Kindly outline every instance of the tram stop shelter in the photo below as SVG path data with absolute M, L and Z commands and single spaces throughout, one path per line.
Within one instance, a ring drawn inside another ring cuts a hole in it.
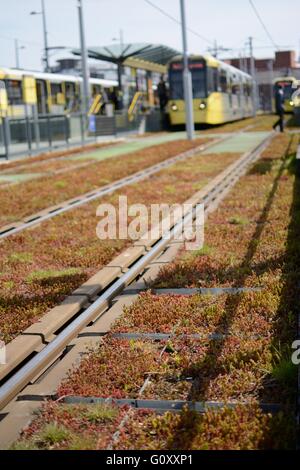
M 134 70 L 143 70 L 147 72 L 147 76 L 151 81 L 152 73 L 164 74 L 167 69 L 166 67 L 168 62 L 175 56 L 180 54 L 180 52 L 167 46 L 161 44 L 141 43 L 129 43 L 125 44 L 116 44 L 99 47 L 88 47 L 87 50 L 88 57 L 98 60 L 109 62 L 117 65 L 118 81 L 118 87 L 120 92 L 122 92 L 122 70 L 124 66 L 129 67 Z M 81 49 L 75 49 L 71 52 L 76 55 L 81 55 Z

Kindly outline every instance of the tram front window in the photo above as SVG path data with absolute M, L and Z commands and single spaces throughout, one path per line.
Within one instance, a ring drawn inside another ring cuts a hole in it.
M 174 100 L 180 100 L 184 98 L 183 83 L 183 75 L 182 70 L 171 70 L 169 79 L 170 85 L 170 98 Z
M 193 97 L 195 99 L 201 99 L 206 97 L 206 74 L 204 69 L 193 69 L 192 72 L 192 77 Z
M 188 64 L 192 74 L 193 99 L 201 99 L 207 97 L 206 84 L 206 70 L 202 64 L 194 63 Z M 183 76 L 183 64 L 181 63 L 172 64 L 169 76 L 170 90 L 170 98 L 174 100 L 179 99 L 184 99 Z

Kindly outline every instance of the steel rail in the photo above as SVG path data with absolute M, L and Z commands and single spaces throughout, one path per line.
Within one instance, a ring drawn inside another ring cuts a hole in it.
M 202 197 L 200 201 L 195 202 L 192 210 L 188 212 L 170 229 L 165 232 L 156 244 L 129 268 L 128 271 L 119 278 L 106 290 L 101 294 L 97 300 L 84 311 L 61 332 L 57 336 L 52 342 L 47 345 L 6 381 L 0 388 L 0 410 L 6 405 L 42 370 L 46 369 L 61 353 L 65 348 L 80 332 L 84 328 L 109 306 L 114 298 L 121 293 L 123 289 L 129 285 L 166 247 L 170 242 L 174 238 L 182 233 L 183 228 L 192 223 L 195 217 L 197 204 L 204 203 L 204 208 L 208 209 L 210 204 L 214 204 L 217 199 L 222 193 L 226 193 L 234 183 L 247 169 L 250 163 L 256 160 L 272 138 L 273 133 L 265 139 L 252 151 L 242 157 L 236 162 L 222 172 L 215 178 L 216 182 L 214 187 L 209 189 L 207 194 Z M 219 179 L 223 175 L 223 179 Z

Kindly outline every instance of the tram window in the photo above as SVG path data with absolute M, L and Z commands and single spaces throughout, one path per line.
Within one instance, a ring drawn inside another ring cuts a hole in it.
M 75 83 L 70 82 L 66 82 L 65 84 L 66 102 L 66 108 L 72 110 L 76 108 L 77 100 L 76 91 L 76 87 Z
M 214 68 L 212 72 L 213 72 L 212 76 L 213 80 L 213 91 L 219 91 L 218 88 L 218 75 L 219 77 L 218 69 L 216 68 Z
M 232 94 L 234 95 L 238 95 L 240 92 L 240 84 L 236 81 L 235 81 L 232 86 Z
M 23 104 L 22 83 L 21 81 L 15 80 L 5 80 L 7 92 L 8 100 L 11 105 Z
M 193 98 L 197 99 L 206 97 L 206 83 L 205 70 L 203 69 L 193 69 L 192 72 L 192 80 L 193 94 Z
M 247 84 L 247 95 L 250 97 L 252 94 L 252 84 L 253 83 L 249 82 Z
M 218 91 L 218 69 L 216 68 L 208 68 L 208 92 L 210 93 Z
M 51 83 L 51 91 L 52 103 L 54 104 L 58 104 L 58 95 L 62 93 L 62 85 L 58 83 Z
M 227 75 L 225 70 L 221 70 L 220 73 L 219 77 L 220 85 L 220 91 L 223 93 L 227 93 Z
M 169 76 L 170 92 L 170 98 L 173 99 L 183 99 L 184 92 L 183 91 L 183 85 L 182 68 L 179 70 L 170 70 Z
M 73 97 L 75 94 L 75 84 L 70 82 L 66 82 L 65 84 L 66 96 L 68 98 L 73 98 Z
M 193 63 L 189 65 L 192 75 L 193 99 L 199 99 L 207 97 L 206 84 L 206 70 L 201 63 Z M 169 73 L 170 95 L 170 99 L 184 99 L 183 80 L 183 66 L 180 64 L 175 64 L 175 68 L 173 63 L 173 66 Z

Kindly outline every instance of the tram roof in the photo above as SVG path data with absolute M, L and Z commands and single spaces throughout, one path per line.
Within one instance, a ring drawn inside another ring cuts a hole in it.
M 179 54 L 177 50 L 161 44 L 141 43 L 128 43 L 126 44 L 116 44 L 99 47 L 88 47 L 87 49 L 88 57 L 96 59 L 106 61 L 117 64 L 121 63 L 134 68 L 138 68 L 160 73 L 165 73 L 167 63 L 175 56 Z M 81 55 L 81 49 L 74 49 L 72 52 L 76 55 Z

